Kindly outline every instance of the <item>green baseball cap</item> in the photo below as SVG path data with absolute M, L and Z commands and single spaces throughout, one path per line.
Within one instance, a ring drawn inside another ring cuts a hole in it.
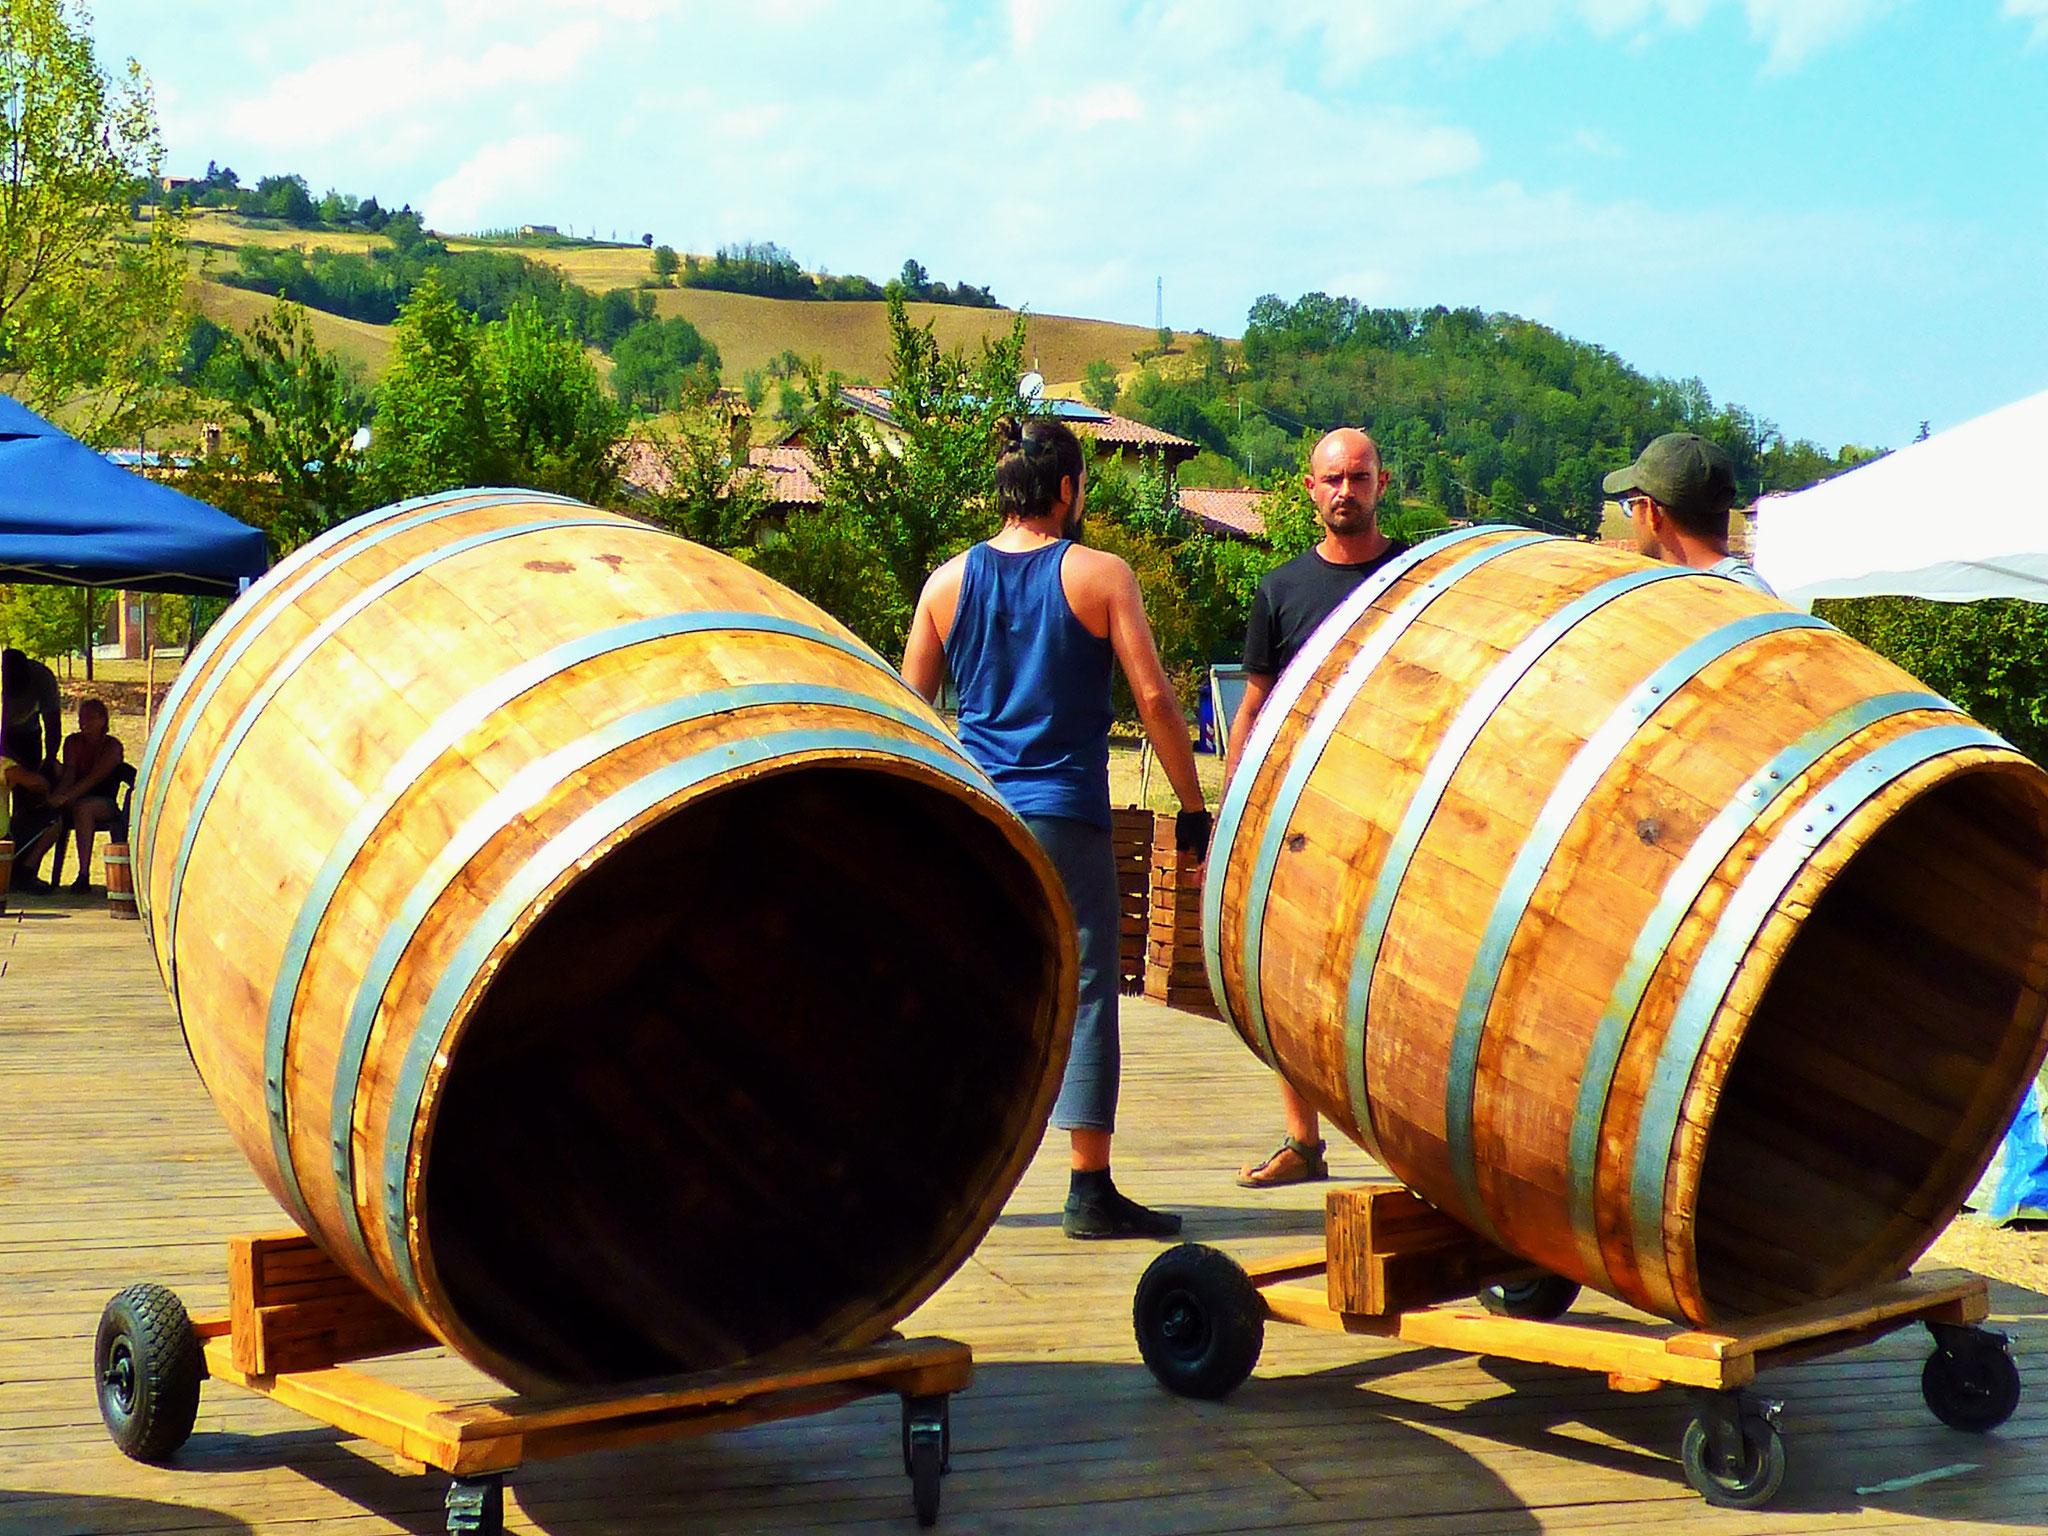
M 1633 464 L 1605 476 L 1602 487 L 1609 497 L 1647 495 L 1681 517 L 1716 517 L 1726 513 L 1735 503 L 1736 488 L 1733 464 L 1727 453 L 1712 441 L 1693 433 L 1670 433 L 1650 441 Z

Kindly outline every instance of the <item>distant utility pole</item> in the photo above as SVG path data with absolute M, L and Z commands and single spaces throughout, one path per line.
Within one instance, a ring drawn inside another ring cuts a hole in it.
M 1164 329 L 1163 314 L 1163 275 L 1156 278 L 1155 297 L 1155 330 Z

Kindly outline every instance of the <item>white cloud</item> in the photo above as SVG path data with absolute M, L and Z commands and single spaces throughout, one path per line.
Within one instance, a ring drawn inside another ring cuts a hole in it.
M 568 163 L 577 147 L 576 140 L 560 134 L 538 134 L 485 144 L 457 169 L 428 192 L 422 202 L 422 212 L 433 227 L 452 230 L 474 229 L 491 223 L 490 214 L 501 213 L 521 188 L 554 175 Z
M 1817 52 L 1847 39 L 1879 16 L 1909 0 L 1744 0 L 1752 32 L 1770 45 L 1766 68 L 1775 72 L 1791 71 Z
M 2048 42 L 2048 0 L 2004 0 L 2002 14 L 2007 18 L 2025 21 L 2031 24 L 2029 46 L 2039 46 Z

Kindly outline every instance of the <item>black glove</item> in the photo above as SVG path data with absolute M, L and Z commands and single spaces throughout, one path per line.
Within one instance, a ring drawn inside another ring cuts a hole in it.
M 1206 810 L 1183 810 L 1177 813 L 1175 820 L 1175 847 L 1178 852 L 1194 854 L 1198 862 L 1205 861 L 1211 839 L 1213 824 L 1211 814 Z

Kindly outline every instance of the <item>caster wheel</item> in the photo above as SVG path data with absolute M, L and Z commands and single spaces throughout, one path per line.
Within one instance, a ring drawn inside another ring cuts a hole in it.
M 1242 1268 L 1222 1252 L 1198 1244 L 1182 1244 L 1157 1257 L 1144 1273 L 1134 1296 L 1133 1323 L 1142 1358 L 1160 1384 L 1178 1395 L 1209 1399 L 1221 1398 L 1241 1384 L 1255 1366 L 1263 1346 L 1265 1308 L 1257 1290 Z
M 940 1459 L 941 1471 L 950 1473 L 950 1394 L 941 1394 L 934 1396 L 902 1396 L 901 1401 L 901 1441 L 905 1475 L 911 1475 L 913 1469 L 912 1456 L 914 1429 L 930 1433 L 932 1424 L 936 1424 L 941 1454 Z
M 161 1285 L 143 1284 L 128 1288 L 111 1299 L 103 1311 L 96 1336 L 95 1373 L 99 1406 L 105 1426 L 116 1445 L 131 1458 L 150 1463 L 167 1460 L 187 1441 L 194 1427 L 205 1369 L 202 1348 L 183 1305 L 175 1294 Z
M 936 1524 L 940 1508 L 943 1467 L 942 1449 L 936 1439 L 914 1439 L 910 1449 L 910 1468 L 914 1512 L 919 1527 L 930 1527 Z
M 1486 1287 L 1476 1294 L 1483 1309 L 1498 1315 L 1527 1320 L 1548 1321 L 1561 1317 L 1572 1307 L 1581 1291 L 1580 1284 L 1555 1275 L 1545 1275 L 1530 1280 Z
M 1777 1494 L 1786 1472 L 1786 1454 L 1782 1435 L 1775 1425 L 1760 1417 L 1745 1413 L 1741 1421 L 1743 1457 L 1741 1465 L 1732 1464 L 1714 1453 L 1705 1421 L 1697 1417 L 1688 1424 L 1682 1440 L 1681 1457 L 1688 1482 L 1708 1503 L 1724 1508 L 1755 1509 L 1765 1505 Z
M 503 1536 L 503 1479 L 498 1475 L 476 1478 L 458 1478 L 451 1485 L 446 1496 L 446 1530 L 453 1536 Z
M 1930 1410 L 1944 1425 L 1972 1433 L 1983 1433 L 2006 1422 L 2018 1406 L 2021 1388 L 2018 1372 L 2001 1336 L 1974 1330 L 1963 1341 L 1938 1346 L 1924 1365 L 1921 1384 L 1924 1398 Z

